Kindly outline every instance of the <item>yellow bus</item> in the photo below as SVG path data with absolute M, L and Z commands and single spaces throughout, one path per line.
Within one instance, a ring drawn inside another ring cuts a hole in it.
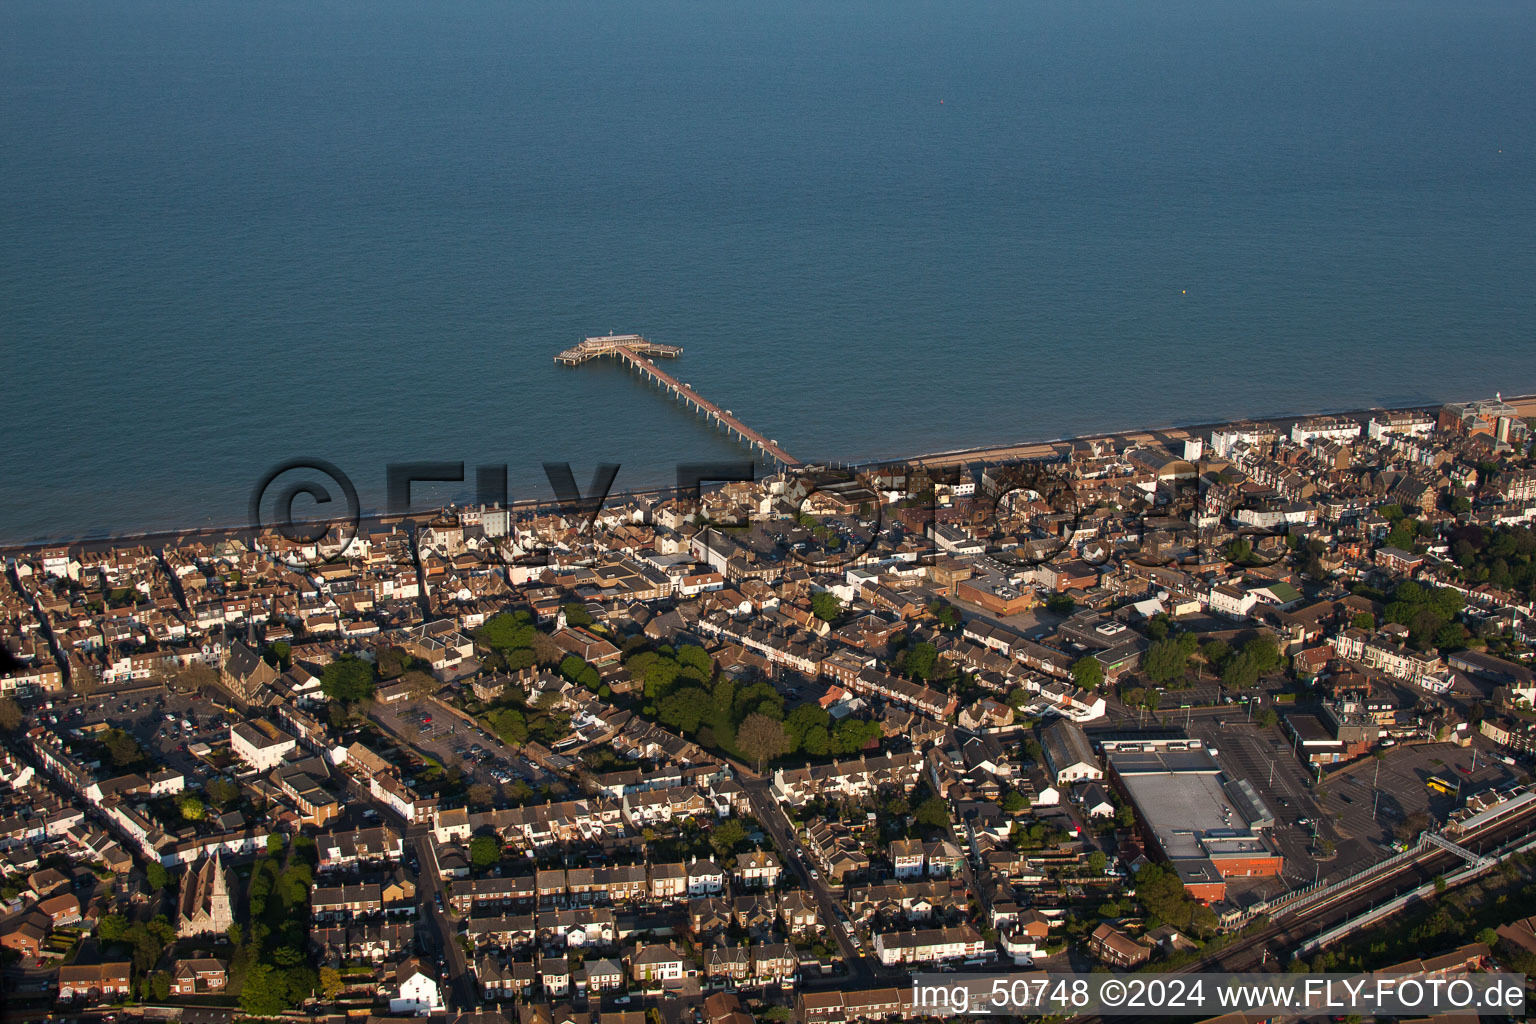
M 1440 775 L 1432 775 L 1426 781 L 1427 787 L 1447 795 L 1456 796 L 1459 791 L 1459 781 L 1454 778 Z

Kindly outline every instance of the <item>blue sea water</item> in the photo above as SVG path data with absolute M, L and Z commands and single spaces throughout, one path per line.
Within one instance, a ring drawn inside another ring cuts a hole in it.
M 586 334 L 636 331 L 686 348 L 672 372 L 803 458 L 878 457 L 1126 427 L 1536 391 L 1536 9 L 1526 0 L 1221 3 L 1214 0 L 1011 0 L 1007 2 L 651 0 L 263 0 L 6 0 L 0 25 L 0 540 L 241 521 L 255 480 L 281 459 L 315 454 L 343 467 L 370 508 L 383 505 L 386 462 L 436 458 L 510 465 L 514 496 L 543 494 L 541 461 L 570 460 L 583 486 L 595 462 L 621 462 L 620 488 L 667 481 L 677 460 L 739 458 L 738 447 L 616 366 L 555 367 L 551 354 Z M 473 489 L 418 487 L 421 503 Z

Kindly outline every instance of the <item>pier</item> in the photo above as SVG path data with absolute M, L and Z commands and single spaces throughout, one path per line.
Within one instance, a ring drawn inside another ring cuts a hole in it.
M 588 337 L 573 347 L 563 350 L 555 356 L 555 361 L 563 365 L 578 365 L 592 359 L 607 355 L 621 355 L 625 353 L 674 358 L 682 354 L 682 347 L 650 342 L 642 336 L 634 334 L 618 335 L 610 334 L 605 336 Z
M 676 357 L 682 353 L 682 347 L 651 342 L 639 335 L 610 335 L 586 338 L 578 344 L 557 354 L 554 361 L 563 365 L 577 365 L 602 356 L 613 356 L 623 361 L 657 386 L 669 392 L 677 399 L 768 459 L 787 468 L 799 467 L 801 463 L 778 445 L 776 441 L 765 437 L 736 418 L 730 410 L 723 409 L 706 399 L 692 388 L 659 368 L 648 356 Z

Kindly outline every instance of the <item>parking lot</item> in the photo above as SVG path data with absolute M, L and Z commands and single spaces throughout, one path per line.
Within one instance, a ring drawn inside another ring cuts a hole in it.
M 445 766 L 457 764 L 472 781 L 494 784 L 509 784 L 521 781 L 536 787 L 546 785 L 555 779 L 551 774 L 494 737 L 433 701 L 403 702 L 392 705 L 378 705 L 372 716 L 390 732 L 399 737 L 408 739 L 415 748 L 435 758 Z
M 1473 769 L 1473 750 L 1448 743 L 1397 745 L 1383 751 L 1383 758 L 1367 758 L 1330 775 L 1321 788 L 1325 795 L 1321 802 L 1342 833 L 1367 839 L 1390 841 L 1390 828 L 1426 814 L 1432 823 L 1443 823 L 1448 813 L 1461 803 L 1461 798 L 1432 790 L 1426 784 L 1431 775 L 1457 779 L 1466 793 L 1504 784 L 1514 777 L 1510 769 L 1480 750 Z
M 188 747 L 199 742 L 214 745 L 228 740 L 230 719 L 223 709 L 210 700 L 198 695 L 147 688 L 138 692 L 97 697 L 61 712 L 58 728 L 75 728 L 100 723 L 127 731 L 158 760 L 183 772 L 191 783 L 207 778 L 213 771 L 205 762 L 187 752 Z
M 1293 882 L 1312 882 L 1314 875 L 1310 828 L 1297 824 L 1301 820 L 1315 821 L 1318 816 L 1307 782 L 1306 770 L 1287 744 L 1278 727 L 1263 728 L 1238 720 L 1227 722 L 1196 718 L 1191 722 L 1190 733 L 1218 751 L 1218 760 L 1230 778 L 1245 779 L 1253 786 L 1274 816 L 1276 824 L 1272 834 L 1285 859 L 1287 879 Z

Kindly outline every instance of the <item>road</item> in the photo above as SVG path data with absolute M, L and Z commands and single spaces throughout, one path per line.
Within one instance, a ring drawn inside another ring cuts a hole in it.
M 479 994 L 464 952 L 457 940 L 457 926 L 447 913 L 448 902 L 431 856 L 431 839 L 422 827 L 420 833 L 413 838 L 418 861 L 418 895 L 420 899 L 417 933 L 424 945 L 443 957 L 448 973 L 448 983 L 443 993 L 447 1009 L 462 1012 L 478 1009 L 480 1003 Z M 443 894 L 443 911 L 437 910 L 437 896 Z
M 759 823 L 768 831 L 778 848 L 785 853 L 788 867 L 795 872 L 804 886 L 815 895 L 823 920 L 842 953 L 848 968 L 847 985 L 851 987 L 866 987 L 875 984 L 877 973 L 874 960 L 862 956 L 841 920 L 842 908 L 823 878 L 810 878 L 804 853 L 792 825 L 772 794 L 767 780 L 740 772 L 740 780 Z

